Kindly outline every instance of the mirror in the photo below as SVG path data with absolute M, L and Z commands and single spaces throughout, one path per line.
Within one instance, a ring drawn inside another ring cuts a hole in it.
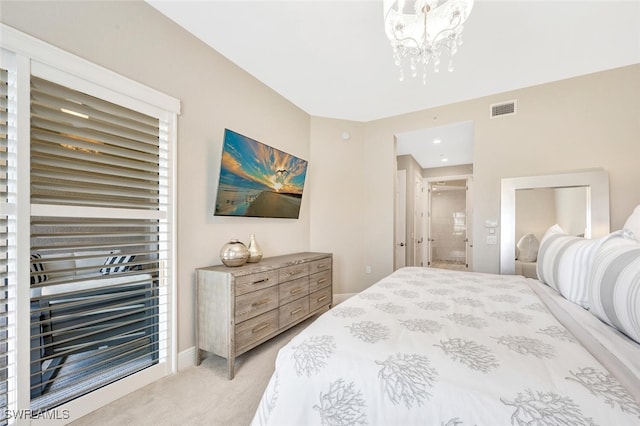
M 540 176 L 509 178 L 502 179 L 501 188 L 501 221 L 500 274 L 514 274 L 515 266 L 516 236 L 524 232 L 522 228 L 516 229 L 516 216 L 525 216 L 540 217 L 539 212 L 528 212 L 523 208 L 518 208 L 518 202 L 525 202 L 529 205 L 535 205 L 537 210 L 549 212 L 544 214 L 555 219 L 568 233 L 575 235 L 583 234 L 587 238 L 597 238 L 609 234 L 609 187 L 608 172 L 601 170 Z M 543 199 L 550 199 L 551 207 L 543 207 Z M 578 213 L 575 205 L 584 205 L 584 211 Z
M 581 236 L 588 236 L 587 227 L 587 186 L 578 186 L 580 187 L 516 189 L 515 208 L 515 241 L 517 242 L 526 234 L 533 234 L 539 242 L 551 225 L 558 224 L 568 235 Z

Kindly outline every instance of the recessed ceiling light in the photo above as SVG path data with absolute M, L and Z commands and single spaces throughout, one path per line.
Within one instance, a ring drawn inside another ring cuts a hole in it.
M 446 157 L 442 157 L 441 160 L 441 162 L 448 162 L 448 158 Z
M 439 144 L 441 143 L 441 139 L 434 139 L 433 142 L 433 144 Z

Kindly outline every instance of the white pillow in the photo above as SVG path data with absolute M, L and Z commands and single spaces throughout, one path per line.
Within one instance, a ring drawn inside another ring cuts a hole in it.
M 640 344 L 640 244 L 637 240 L 629 238 L 623 233 L 617 233 L 614 238 L 611 238 L 600 247 L 595 256 L 590 281 L 589 301 L 591 306 L 590 311 L 603 321 L 611 325 Z
M 638 205 L 633 211 L 625 223 L 623 229 L 627 231 L 632 233 L 634 238 L 640 242 L 640 205 Z
M 587 309 L 589 308 L 589 280 L 593 259 L 598 249 L 611 235 L 597 239 L 589 239 L 567 235 L 559 225 L 554 225 L 545 234 L 541 242 L 538 254 L 537 269 L 539 280 L 555 289 L 567 299 Z
M 539 242 L 535 235 L 530 233 L 527 233 L 521 237 L 517 244 L 516 251 L 517 255 L 516 259 L 525 262 L 535 262 L 537 257 L 539 246 Z

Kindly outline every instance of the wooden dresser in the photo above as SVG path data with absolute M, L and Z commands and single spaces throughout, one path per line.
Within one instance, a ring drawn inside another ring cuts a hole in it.
M 248 263 L 239 267 L 229 267 L 220 265 L 196 269 L 196 336 L 197 366 L 208 352 L 227 358 L 228 379 L 233 379 L 235 357 L 251 349 L 315 314 L 328 310 L 332 303 L 332 253 L 323 253 L 304 252 L 262 259 L 259 263 Z

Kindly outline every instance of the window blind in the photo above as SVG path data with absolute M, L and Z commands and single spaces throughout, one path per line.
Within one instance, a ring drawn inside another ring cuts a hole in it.
M 159 145 L 160 127 L 157 119 L 33 76 L 31 82 L 31 203 L 159 210 L 161 201 L 159 197 L 159 179 L 162 174 L 166 175 L 166 164 L 160 163 L 159 158 L 166 158 L 166 148 Z
M 0 425 L 9 424 L 12 420 L 9 416 L 9 410 L 15 409 L 15 355 L 16 351 L 15 328 L 16 272 L 15 261 L 15 251 L 11 247 L 11 243 L 15 242 L 15 115 L 15 74 L 8 69 L 0 68 L 0 221 Z
M 31 80 L 31 205 L 39 207 L 31 220 L 31 410 L 47 410 L 157 363 L 167 355 L 167 272 L 169 239 L 167 221 L 168 152 L 166 126 L 161 120 L 32 75 Z

